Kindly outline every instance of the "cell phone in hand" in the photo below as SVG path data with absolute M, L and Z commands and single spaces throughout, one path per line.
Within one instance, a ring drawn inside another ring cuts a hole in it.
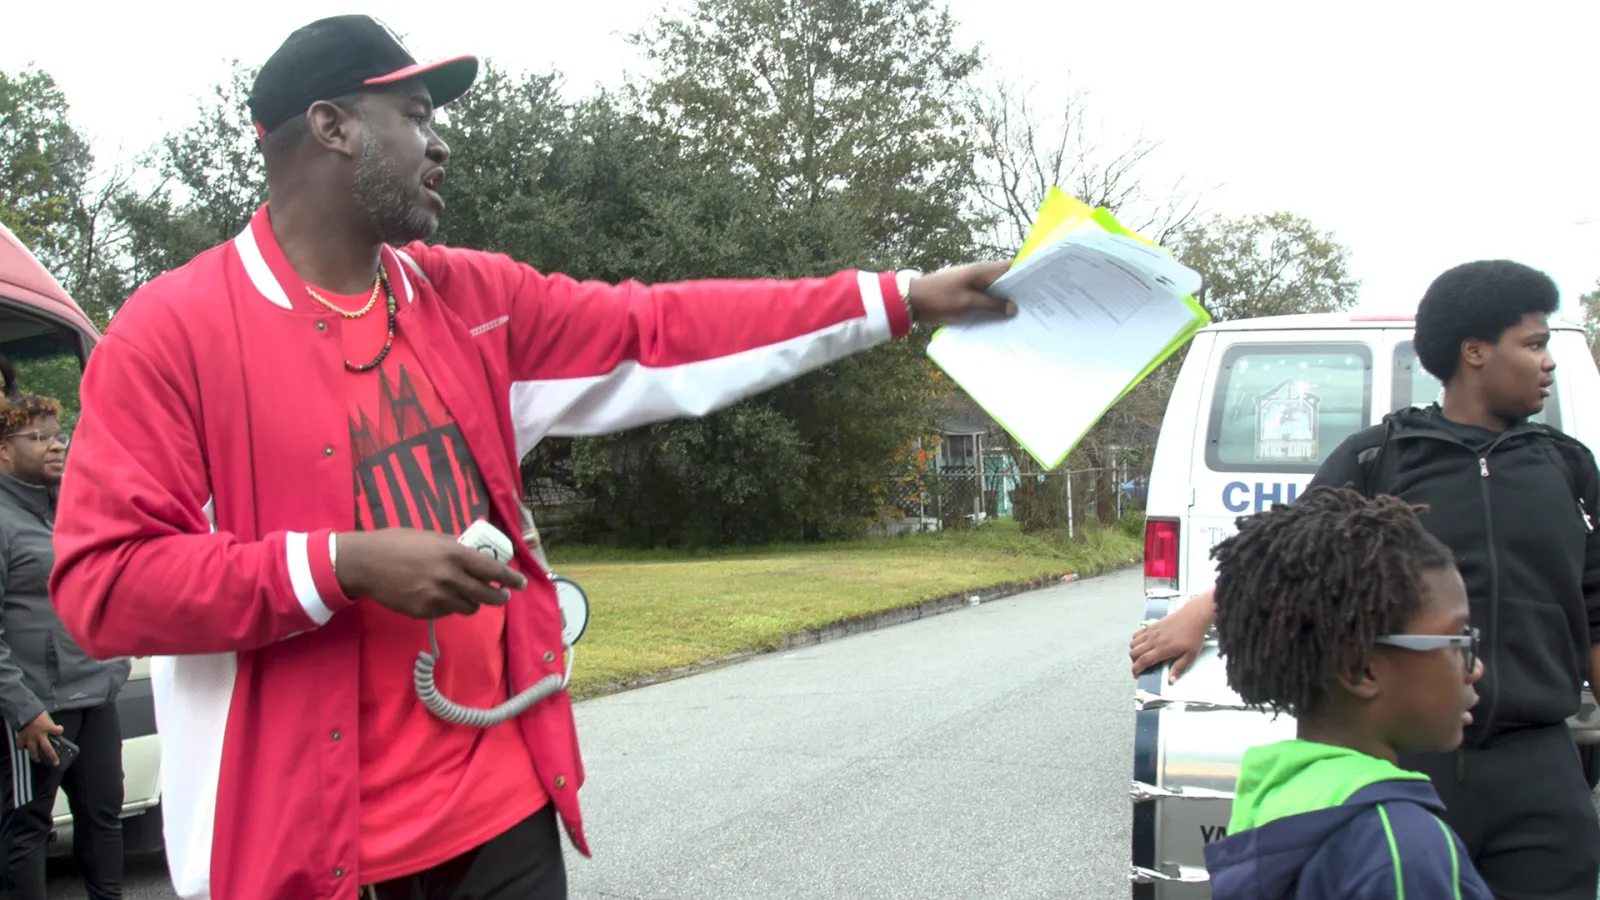
M 61 736 L 54 734 L 46 736 L 58 758 L 57 768 L 67 768 L 80 753 L 80 749 L 77 745 Z

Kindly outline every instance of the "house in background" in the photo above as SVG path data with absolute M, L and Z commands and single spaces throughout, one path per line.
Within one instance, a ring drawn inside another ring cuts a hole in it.
M 954 474 L 964 472 L 968 474 L 975 473 L 984 450 L 985 439 L 993 425 L 992 420 L 980 410 L 955 409 L 944 414 L 939 418 L 940 446 L 937 460 L 939 472 Z
M 1017 486 L 1019 470 L 1003 431 L 992 418 L 968 398 L 962 397 L 945 402 L 939 419 L 941 442 L 936 464 L 929 472 L 952 488 L 965 483 L 966 490 L 946 490 L 944 495 L 957 497 L 964 507 L 970 504 L 969 516 L 975 521 L 1011 515 L 1011 491 Z

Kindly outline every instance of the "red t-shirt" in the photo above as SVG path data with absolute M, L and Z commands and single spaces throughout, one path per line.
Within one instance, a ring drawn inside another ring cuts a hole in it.
M 359 724 L 361 831 L 359 854 L 363 884 L 375 883 L 426 870 L 489 841 L 540 809 L 548 801 L 535 775 L 530 755 L 514 720 L 485 730 L 442 722 L 425 709 L 415 695 L 412 674 L 418 652 L 429 650 L 427 623 L 395 613 L 363 597 L 355 607 L 360 619 L 360 707 Z M 403 334 L 398 332 L 382 365 L 360 374 L 345 370 L 359 530 L 400 527 L 431 529 L 456 536 L 490 511 L 486 488 L 461 432 L 437 396 Z M 503 608 L 483 607 L 473 616 L 450 616 L 434 621 L 440 650 L 436 681 L 444 696 L 468 706 L 490 708 L 508 699 Z M 345 359 L 360 366 L 375 359 L 388 333 L 385 300 L 381 295 L 368 314 L 341 321 Z M 370 297 L 343 296 L 318 289 L 320 295 L 346 311 L 360 310 Z

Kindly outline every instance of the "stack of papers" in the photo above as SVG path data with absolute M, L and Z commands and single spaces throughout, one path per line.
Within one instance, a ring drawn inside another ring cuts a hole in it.
M 1210 317 L 1193 297 L 1203 279 L 1160 247 L 1123 227 L 1107 210 L 1093 208 L 1053 189 L 1012 267 L 988 292 L 1017 304 L 1014 318 L 947 325 L 934 334 L 927 351 L 931 359 L 1047 470 L 1059 465 L 1095 424 L 1138 383 L 1210 322 Z

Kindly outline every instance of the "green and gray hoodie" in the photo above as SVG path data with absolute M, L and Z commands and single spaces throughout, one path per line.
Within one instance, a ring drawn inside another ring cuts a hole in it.
M 55 503 L 54 491 L 0 474 L 0 715 L 13 731 L 18 731 L 41 713 L 93 707 L 112 701 L 130 676 L 130 661 L 123 659 L 105 662 L 91 658 L 69 636 L 50 602 L 46 584 L 55 559 L 52 541 Z
M 1306 741 L 1294 740 L 1251 748 L 1242 759 L 1228 837 L 1204 848 L 1213 900 L 1392 898 L 1408 900 L 1492 900 L 1492 895 L 1472 865 L 1460 840 L 1439 817 L 1444 807 L 1426 777 L 1354 750 Z

